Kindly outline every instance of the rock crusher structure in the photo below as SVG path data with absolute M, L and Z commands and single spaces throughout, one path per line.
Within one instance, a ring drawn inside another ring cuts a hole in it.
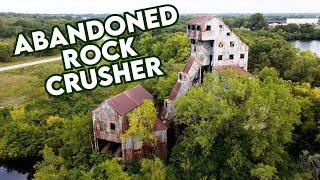
M 156 154 L 165 158 L 167 154 L 168 137 L 173 143 L 168 142 L 170 147 L 175 141 L 175 131 L 173 126 L 170 122 L 174 115 L 174 110 L 173 101 L 186 94 L 191 87 L 201 85 L 205 73 L 214 71 L 221 73 L 229 69 L 233 69 L 236 73 L 251 76 L 247 71 L 248 56 L 249 46 L 238 36 L 220 19 L 214 16 L 199 16 L 187 22 L 187 35 L 191 42 L 191 54 L 184 69 L 178 75 L 178 79 L 169 97 L 165 101 L 161 114 L 161 118 L 157 119 L 154 129 L 157 139 L 155 146 L 147 142 L 142 142 L 136 137 L 129 138 L 126 142 L 122 142 L 120 137 L 129 127 L 128 120 L 126 115 L 133 110 L 138 107 L 147 99 L 153 100 L 153 96 L 141 86 L 137 86 L 109 99 L 105 101 L 98 107 L 92 111 L 93 115 L 94 140 L 96 149 L 102 153 L 111 152 L 115 156 L 121 156 L 125 160 L 130 160 L 145 157 L 149 155 Z M 170 124 L 170 131 L 167 131 Z M 165 119 L 165 121 L 160 120 Z
M 157 118 L 154 129 L 157 139 L 155 144 L 148 142 L 143 142 L 137 137 L 132 137 L 123 142 L 122 143 L 121 136 L 129 127 L 129 124 L 127 114 L 143 104 L 144 99 L 154 100 L 153 96 L 141 86 L 137 86 L 110 98 L 101 103 L 97 108 L 92 111 L 93 117 L 94 140 L 96 149 L 102 153 L 110 153 L 114 156 L 122 157 L 125 161 L 145 157 L 149 155 L 157 155 L 163 158 L 166 158 L 167 152 L 167 128 L 160 118 Z
M 164 119 L 169 120 L 173 118 L 174 112 L 173 101 L 186 94 L 191 87 L 201 85 L 203 80 L 204 74 L 208 72 L 215 71 L 219 73 L 227 70 L 228 69 L 232 69 L 239 74 L 246 74 L 251 75 L 247 71 L 248 55 L 249 49 L 248 45 L 227 26 L 220 18 L 213 16 L 199 16 L 187 22 L 187 35 L 191 42 L 191 54 L 184 69 L 180 72 L 179 71 L 178 79 L 169 97 L 164 102 L 164 107 L 161 116 Z

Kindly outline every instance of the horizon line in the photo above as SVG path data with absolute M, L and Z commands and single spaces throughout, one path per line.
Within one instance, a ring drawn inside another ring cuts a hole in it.
M 320 15 L 320 12 L 282 12 L 254 12 L 256 13 L 248 12 L 225 12 L 223 13 L 180 13 L 180 15 L 213 15 L 218 14 L 216 15 L 222 14 L 220 15 L 227 14 L 232 14 L 236 15 L 241 14 L 245 15 L 252 14 L 260 13 L 263 14 L 316 14 Z M 34 13 L 16 12 L 9 11 L 5 12 L 0 12 L 0 14 L 14 14 L 33 15 L 101 15 L 118 14 L 122 14 L 127 11 L 125 11 L 120 13 Z

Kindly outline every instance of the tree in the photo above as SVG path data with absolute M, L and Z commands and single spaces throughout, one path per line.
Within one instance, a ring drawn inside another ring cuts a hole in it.
M 270 172 L 280 171 L 279 167 L 284 168 L 283 161 L 283 157 L 287 154 L 284 150 L 286 144 L 292 140 L 292 132 L 294 125 L 299 124 L 300 105 L 298 99 L 294 98 L 291 92 L 291 86 L 286 81 L 274 77 L 275 72 L 270 78 L 264 73 L 263 79 L 259 77 L 254 77 L 250 79 L 244 76 L 239 76 L 233 72 L 229 72 L 218 76 L 214 74 L 208 74 L 205 78 L 203 86 L 191 89 L 186 96 L 180 98 L 175 102 L 176 112 L 175 122 L 178 124 L 183 124 L 187 125 L 182 138 L 178 144 L 174 147 L 172 160 L 178 168 L 179 173 L 187 177 L 202 178 L 216 178 L 220 179 L 229 178 L 243 179 L 251 175 L 251 169 L 260 163 L 264 164 Z M 269 176 L 274 173 L 268 173 Z
M 304 168 L 310 171 L 315 179 L 319 179 L 320 175 L 320 154 L 318 154 L 310 155 L 308 151 L 304 150 L 303 153 L 303 154 L 300 159 L 301 159 L 303 165 L 303 169 Z M 310 177 L 309 179 L 311 179 Z
M 14 43 L 12 41 L 6 40 L 2 40 L 0 43 L 0 62 L 10 62 L 12 59 L 12 55 Z
M 168 97 L 177 79 L 177 75 L 175 74 L 171 74 L 165 77 L 160 77 L 156 84 L 154 85 L 153 83 L 153 91 L 157 94 L 157 98 L 161 101 Z
M 114 158 L 111 160 L 107 160 L 93 167 L 89 172 L 85 173 L 83 179 L 88 180 L 95 179 L 99 179 L 118 180 L 128 180 L 130 179 L 127 173 L 124 172 L 123 167 L 123 166 L 119 164 L 119 158 Z
M 4 119 L 0 119 L 0 151 L 0 159 L 4 160 L 5 159 L 15 159 L 27 157 L 34 157 L 39 156 L 39 151 L 43 148 L 45 135 L 42 127 L 38 126 L 33 120 L 32 114 L 28 112 L 22 107 L 20 108 L 16 108 L 10 111 L 10 115 L 6 116 Z
M 249 54 L 248 68 L 250 72 L 259 71 L 266 67 L 275 67 L 279 72 L 281 77 L 283 77 L 286 70 L 290 69 L 292 63 L 298 59 L 298 50 L 293 46 L 288 43 L 282 36 L 272 33 L 265 31 L 257 31 L 253 32 L 245 31 L 238 32 L 244 37 L 249 44 L 250 49 Z
M 156 137 L 153 131 L 153 128 L 155 124 L 157 116 L 157 112 L 152 101 L 150 100 L 144 100 L 143 104 L 128 114 L 129 126 L 129 128 L 121 137 L 124 141 L 131 137 L 137 136 L 137 137 L 141 138 L 142 141 L 154 141 Z
M 251 17 L 249 19 L 249 28 L 252 30 L 258 30 L 263 29 L 267 27 L 267 22 L 263 15 L 264 14 L 258 13 L 251 15 Z
M 143 179 L 145 180 L 149 179 L 158 180 L 165 180 L 166 178 L 166 169 L 164 165 L 160 159 L 158 158 L 153 159 L 155 160 L 146 159 L 142 159 L 141 162 L 141 167 L 139 177 L 139 179 Z
M 225 19 L 223 19 L 226 24 L 228 24 L 229 27 L 234 28 L 241 28 L 248 27 L 248 20 L 249 20 L 248 18 L 244 16 L 239 16 L 241 17 L 232 17 Z
M 268 166 L 270 165 L 265 165 L 261 163 L 257 165 L 256 164 L 255 169 L 251 170 L 251 174 L 252 176 L 257 178 L 261 180 L 266 180 L 273 179 L 276 172 L 276 168 L 274 167 Z
M 157 42 L 156 38 L 152 36 L 153 35 L 149 33 L 146 33 L 142 34 L 137 44 L 137 48 L 138 52 L 142 55 L 151 55 L 153 53 L 152 49 L 152 45 L 156 43 Z
M 138 52 L 143 55 L 153 55 L 158 56 L 164 61 L 168 61 L 172 59 L 173 59 L 177 62 L 182 62 L 186 61 L 190 54 L 189 48 L 190 46 L 189 39 L 182 33 L 177 33 L 166 35 L 168 34 L 163 34 L 156 36 L 152 36 L 152 34 L 148 33 L 144 33 L 137 44 L 137 48 Z
M 169 37 L 163 45 L 160 57 L 161 57 L 162 60 L 167 61 L 171 59 L 173 59 L 177 62 L 185 62 L 190 55 L 190 43 L 188 38 L 182 33 L 175 33 Z
M 320 84 L 320 62 L 319 58 L 312 52 L 308 51 L 306 52 L 302 52 L 297 60 L 294 61 L 290 69 L 288 69 L 285 73 L 285 77 L 295 82 L 311 83 L 314 86 L 319 86 Z
M 63 127 L 61 131 L 62 145 L 63 146 L 59 149 L 60 155 L 66 160 L 66 164 L 67 168 L 78 167 L 82 165 L 85 164 L 89 157 L 92 152 L 92 123 L 90 115 L 82 115 L 80 116 L 73 116 L 72 119 L 68 119 L 64 121 Z
M 302 151 L 307 150 L 311 153 L 319 153 L 320 143 L 319 138 L 320 130 L 319 126 L 320 120 L 320 88 L 312 88 L 310 84 L 306 83 L 302 84 L 295 84 L 293 87 L 293 92 L 295 97 L 299 99 L 302 109 L 300 119 L 301 123 L 297 126 L 294 131 L 293 140 L 288 147 L 288 151 L 295 157 L 301 155 Z
M 63 158 L 56 155 L 54 153 L 52 150 L 52 148 L 50 148 L 47 146 L 45 146 L 42 152 L 43 154 L 43 158 L 44 160 L 40 163 L 36 165 L 35 164 L 36 173 L 34 174 L 34 178 L 37 180 L 55 180 L 66 179 L 68 176 L 68 171 L 64 165 L 64 160 Z

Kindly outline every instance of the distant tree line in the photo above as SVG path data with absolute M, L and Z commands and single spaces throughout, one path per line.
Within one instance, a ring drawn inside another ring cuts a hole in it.
M 223 20 L 232 28 L 247 28 L 251 30 L 257 30 L 266 29 L 267 27 L 267 20 L 264 16 L 264 15 L 260 13 L 257 13 L 250 16 L 229 17 L 224 18 Z
M 313 25 L 309 24 L 303 24 L 299 25 L 295 24 L 289 24 L 287 25 L 281 25 L 277 26 L 273 29 L 272 30 L 273 32 L 277 32 L 281 34 L 288 40 L 320 40 L 320 29 L 316 29 Z

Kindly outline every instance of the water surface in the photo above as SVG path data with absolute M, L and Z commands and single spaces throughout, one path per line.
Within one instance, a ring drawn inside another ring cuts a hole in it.
M 304 41 L 300 40 L 296 40 L 294 41 L 289 41 L 289 43 L 295 44 L 297 48 L 298 48 L 302 51 L 307 51 L 307 50 L 311 51 L 315 53 L 320 57 L 320 40 Z
M 0 180 L 27 180 L 32 179 L 33 173 L 34 175 L 34 171 L 33 167 L 37 160 L 38 159 L 32 158 L 23 160 L 18 160 L 10 161 L 0 162 Z

